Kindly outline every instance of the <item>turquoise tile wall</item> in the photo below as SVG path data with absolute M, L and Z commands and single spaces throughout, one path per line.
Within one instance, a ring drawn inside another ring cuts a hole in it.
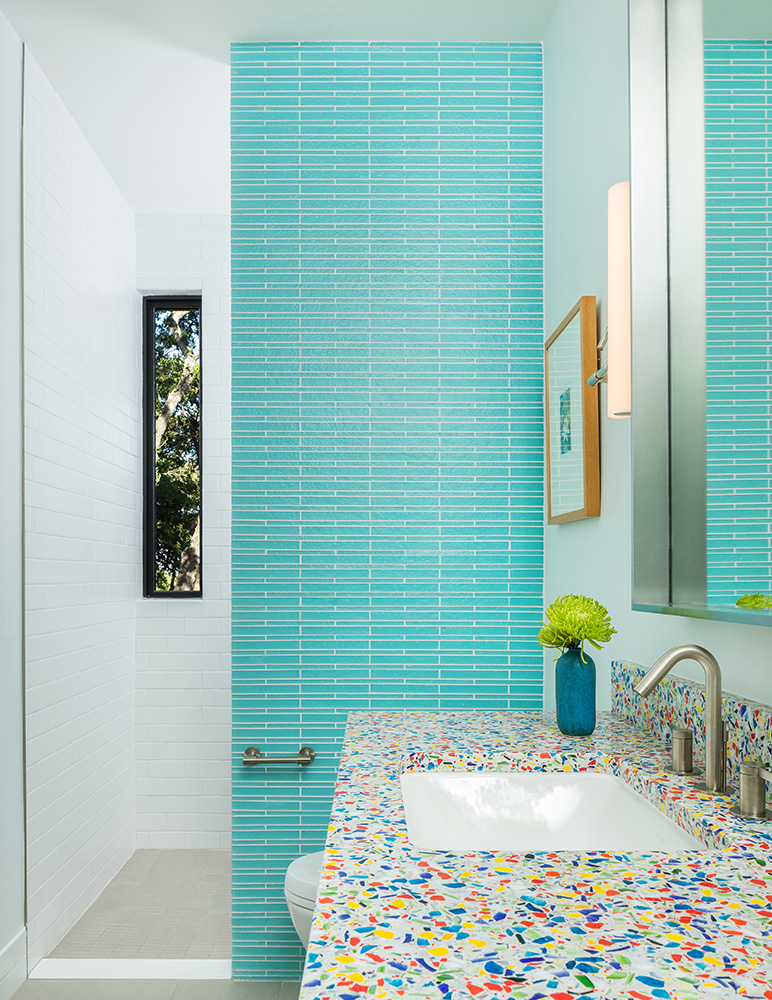
M 542 64 L 539 44 L 237 43 L 232 53 L 233 473 L 234 972 L 236 978 L 296 977 L 302 957 L 283 902 L 283 873 L 292 857 L 322 848 L 346 714 L 354 709 L 542 708 L 542 655 L 535 640 L 542 604 Z M 244 769 L 240 752 L 251 743 L 270 753 L 295 751 L 303 740 L 320 755 L 309 768 Z
M 710 601 L 733 603 L 742 592 L 772 592 L 772 481 L 769 455 L 772 442 L 772 398 L 769 387 L 772 370 L 772 118 L 772 42 L 715 40 L 705 42 L 706 118 L 707 240 L 708 571 Z

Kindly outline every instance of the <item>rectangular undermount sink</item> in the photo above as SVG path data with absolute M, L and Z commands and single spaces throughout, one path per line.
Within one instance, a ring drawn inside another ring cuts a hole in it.
M 409 841 L 421 850 L 480 851 L 658 851 L 707 850 L 705 845 L 683 830 L 615 775 L 595 772 L 484 772 L 422 771 L 402 773 L 401 784 Z

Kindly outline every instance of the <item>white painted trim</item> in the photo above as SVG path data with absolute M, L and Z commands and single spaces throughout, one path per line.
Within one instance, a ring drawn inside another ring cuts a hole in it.
M 20 931 L 0 951 L 0 1000 L 8 1000 L 19 988 L 26 978 L 26 961 L 27 957 L 26 938 L 26 928 L 22 927 Z
M 163 960 L 133 959 L 62 959 L 48 958 L 40 961 L 29 974 L 29 979 L 103 979 L 110 980 L 121 979 L 226 980 L 231 978 L 231 962 L 227 960 L 196 960 L 174 959 Z

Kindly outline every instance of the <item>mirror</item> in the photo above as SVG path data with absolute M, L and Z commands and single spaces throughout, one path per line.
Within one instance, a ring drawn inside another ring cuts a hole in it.
M 634 608 L 772 625 L 772 238 L 772 3 L 758 0 L 631 0 L 631 213 L 633 276 L 633 424 Z M 745 594 L 763 595 L 750 601 L 763 607 L 737 607 Z

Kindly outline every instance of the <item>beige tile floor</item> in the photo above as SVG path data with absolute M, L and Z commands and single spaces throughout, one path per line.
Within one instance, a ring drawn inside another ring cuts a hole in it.
M 13 996 L 12 1000 L 297 1000 L 300 983 L 287 981 L 279 982 L 181 981 L 107 980 L 28 980 Z
M 231 959 L 230 855 L 228 851 L 202 850 L 138 850 L 134 854 L 86 912 L 50 954 L 50 958 L 175 959 Z M 194 995 L 216 998 L 220 995 L 213 992 Z M 59 996 L 41 992 L 39 996 Z M 62 997 L 79 994 L 61 993 Z

